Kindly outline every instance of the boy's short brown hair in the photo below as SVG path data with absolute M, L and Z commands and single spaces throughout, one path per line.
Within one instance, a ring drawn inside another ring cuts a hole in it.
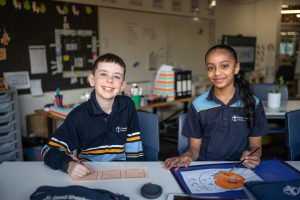
M 125 78 L 126 70 L 126 65 L 122 58 L 120 58 L 120 57 L 116 55 L 111 53 L 107 53 L 107 54 L 102 55 L 97 58 L 94 63 L 92 67 L 92 72 L 94 75 L 97 69 L 98 63 L 105 63 L 103 62 L 110 63 L 115 63 L 119 65 L 124 68 L 124 76 Z

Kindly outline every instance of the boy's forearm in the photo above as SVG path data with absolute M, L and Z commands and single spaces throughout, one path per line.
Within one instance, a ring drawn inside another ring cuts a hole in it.
M 191 157 L 193 161 L 194 160 L 198 160 L 199 156 L 199 150 L 193 149 L 194 148 L 189 148 L 187 152 L 185 153 L 183 153 Z
M 59 150 L 55 148 L 52 148 L 45 154 L 44 159 L 44 163 L 51 168 L 56 170 L 58 169 L 63 171 L 66 172 L 67 170 L 68 163 L 73 160 L 70 156 L 66 155 L 65 152 Z

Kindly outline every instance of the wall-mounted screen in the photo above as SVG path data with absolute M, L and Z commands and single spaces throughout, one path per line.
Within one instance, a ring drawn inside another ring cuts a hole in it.
M 222 42 L 222 44 L 225 44 L 230 46 L 234 48 L 237 53 L 238 59 L 241 65 L 241 69 L 245 72 L 249 72 L 254 70 L 255 64 L 256 41 L 256 37 L 249 37 L 237 36 L 223 35 Z

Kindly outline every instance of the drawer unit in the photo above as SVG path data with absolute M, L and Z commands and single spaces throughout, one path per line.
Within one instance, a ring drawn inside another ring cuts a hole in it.
M 23 160 L 23 155 L 21 135 L 20 125 L 20 121 L 18 103 L 18 97 L 16 89 L 8 89 L 10 90 L 0 91 L 0 163 L 6 161 Z

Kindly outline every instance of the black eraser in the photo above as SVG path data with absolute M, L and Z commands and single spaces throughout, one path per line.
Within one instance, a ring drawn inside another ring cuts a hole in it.
M 162 193 L 162 187 L 156 184 L 148 183 L 146 184 L 144 184 L 141 188 L 141 195 L 145 198 L 150 199 L 154 199 L 159 197 Z

